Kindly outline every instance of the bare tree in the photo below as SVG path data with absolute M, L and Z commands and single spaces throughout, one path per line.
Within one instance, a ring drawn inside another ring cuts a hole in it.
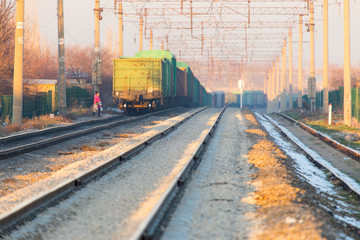
M 24 47 L 24 79 L 56 79 L 58 74 L 57 69 L 57 52 L 56 45 L 50 45 L 47 41 L 40 33 L 37 20 L 35 19 L 27 24 L 26 27 L 25 37 L 26 39 Z
M 85 79 L 87 83 L 91 83 L 91 79 L 92 55 L 92 49 L 89 45 L 85 47 L 76 45 L 74 46 L 67 46 L 65 55 L 66 59 L 65 64 L 66 62 L 66 68 L 67 76 L 78 80 L 81 78 Z
M 1 86 L 0 95 L 10 95 L 12 92 L 12 83 L 11 78 L 13 74 L 14 56 L 14 48 L 15 26 L 14 14 L 15 12 L 15 5 L 14 1 L 6 0 L 0 0 L 0 82 Z
M 338 90 L 340 86 L 343 86 L 343 80 L 344 74 L 343 67 L 340 66 L 335 64 L 330 64 L 329 71 L 329 90 Z

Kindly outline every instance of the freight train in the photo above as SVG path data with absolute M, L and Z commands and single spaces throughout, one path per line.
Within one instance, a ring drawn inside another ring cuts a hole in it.
M 267 104 L 267 98 L 266 94 L 262 91 L 244 91 L 243 93 L 242 102 L 243 100 L 242 105 L 247 107 L 250 108 L 265 108 Z M 234 92 L 231 94 L 226 94 L 225 97 L 225 103 L 229 106 L 239 106 L 240 104 L 240 95 L 238 92 Z
M 154 111 L 174 106 L 195 107 L 212 105 L 213 101 L 213 94 L 206 90 L 193 73 L 188 63 L 178 62 L 175 57 L 171 52 L 163 50 L 144 50 L 136 53 L 134 57 L 124 57 L 113 60 L 113 96 L 114 102 L 120 110 L 127 112 L 146 110 Z
M 114 102 L 119 109 L 128 112 L 147 110 L 154 111 L 170 107 L 180 106 L 187 107 L 209 106 L 214 107 L 223 107 L 225 104 L 234 107 L 239 106 L 240 96 L 236 93 L 212 92 L 206 89 L 196 77 L 187 63 L 177 61 L 175 57 L 171 52 L 164 50 L 144 50 L 136 53 L 134 57 L 123 57 L 113 60 L 113 98 Z M 262 107 L 266 106 L 266 95 L 260 91 L 245 91 L 243 97 L 243 106 L 254 107 Z

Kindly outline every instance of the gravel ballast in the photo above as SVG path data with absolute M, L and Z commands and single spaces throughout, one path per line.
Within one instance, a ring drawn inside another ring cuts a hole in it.
M 247 152 L 253 143 L 252 139 L 248 137 L 245 131 L 248 127 L 246 121 L 242 116 L 239 109 L 235 108 L 228 108 L 225 112 L 212 140 L 202 159 L 198 169 L 194 173 L 174 214 L 161 239 L 246 239 L 248 234 L 250 223 L 246 220 L 245 213 L 253 211 L 254 206 L 241 201 L 250 193 L 255 188 L 247 183 L 252 179 L 251 176 L 255 172 L 251 165 L 247 161 Z
M 189 111 L 192 112 L 194 109 L 179 108 L 165 113 L 157 113 L 157 114 L 138 121 L 120 125 L 116 127 L 77 138 L 42 149 L 0 161 L 0 202 L 3 197 L 27 187 L 45 179 L 60 171 L 66 174 L 63 169 L 68 166 L 73 164 L 79 164 L 78 166 L 73 165 L 73 168 L 78 168 L 82 166 L 82 163 L 86 162 L 103 151 L 121 143 L 120 147 L 123 148 L 128 144 L 132 143 L 133 139 L 151 130 L 160 123 L 173 117 Z M 3 212 L 4 206 L 0 204 L 0 214 Z M 24 192 L 21 193 L 22 197 L 26 197 Z M 72 170 L 66 172 L 72 172 Z
M 13 239 L 127 239 L 151 209 L 172 179 L 180 170 L 186 160 L 183 156 L 193 151 L 202 135 L 211 125 L 220 109 L 207 109 L 190 119 L 169 135 L 157 141 L 137 155 L 100 179 L 89 184 L 83 189 L 72 194 L 70 198 L 38 215 L 34 221 L 25 224 L 6 238 Z

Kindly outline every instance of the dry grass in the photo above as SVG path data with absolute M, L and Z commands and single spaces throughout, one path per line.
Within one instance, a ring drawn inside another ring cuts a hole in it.
M 246 129 L 245 131 L 249 133 L 250 133 L 262 136 L 266 136 L 267 134 L 263 131 L 259 129 Z
M 273 143 L 266 139 L 263 139 L 258 142 L 249 153 L 249 162 L 255 165 L 258 171 L 252 184 L 257 187 L 257 191 L 243 201 L 259 206 L 256 212 L 248 215 L 256 222 L 251 235 L 249 239 L 298 239 L 302 240 L 309 239 L 322 239 L 320 230 L 321 224 L 317 222 L 315 217 L 309 209 L 299 204 L 300 200 L 299 196 L 304 193 L 304 191 L 291 185 L 287 171 L 284 165 L 280 163 L 279 159 L 284 159 L 287 157 Z
M 120 138 L 130 138 L 136 135 L 140 135 L 134 132 L 128 131 L 130 132 L 123 133 L 119 133 L 113 136 Z
M 80 149 L 83 151 L 97 151 L 97 148 L 90 146 L 86 145 L 82 145 L 77 148 Z
M 75 120 L 82 117 L 87 117 L 92 115 L 93 114 L 92 109 L 84 108 L 80 109 L 79 109 L 71 111 L 66 114 L 66 118 L 67 118 L 71 120 Z
M 249 239 L 265 240 L 266 239 L 298 239 L 302 240 L 309 239 L 322 239 L 321 234 L 321 224 L 317 222 L 315 217 L 309 208 L 301 204 L 301 196 L 305 191 L 292 185 L 291 178 L 286 167 L 280 162 L 287 158 L 285 154 L 273 143 L 266 138 L 266 133 L 259 129 L 248 129 L 247 132 L 263 136 L 252 148 L 248 153 L 248 161 L 258 170 L 254 177 L 252 184 L 256 187 L 256 191 L 242 201 L 258 206 L 257 210 L 253 213 L 249 213 L 248 217 L 254 222 Z M 244 116 L 250 121 L 250 125 L 254 128 L 259 124 L 255 124 L 256 119 L 250 113 Z
M 37 117 L 36 117 L 32 119 L 23 119 L 23 124 L 19 125 L 15 124 L 10 124 L 10 123 L 9 119 L 5 120 L 4 122 L 9 124 L 3 127 L 0 127 L 0 135 L 1 137 L 10 135 L 11 133 L 15 133 L 23 130 L 32 129 L 42 129 L 53 126 L 59 124 L 67 123 L 71 123 L 72 121 L 68 118 L 61 116 L 54 116 L 54 118 L 51 118 L 50 115 L 45 115 Z
M 59 171 L 61 169 L 67 165 L 63 165 L 59 164 L 61 165 L 53 165 L 48 167 L 49 170 L 53 172 Z
M 243 114 L 245 117 L 251 124 L 258 125 L 258 123 L 256 119 L 253 114 L 250 114 L 252 113 L 248 110 L 242 110 L 243 112 Z
M 26 175 L 17 175 L 12 178 L 7 178 L 3 180 L 2 181 L 0 187 L 0 196 L 4 196 L 16 190 L 17 189 L 23 188 L 36 182 L 46 178 L 50 176 L 51 174 L 52 173 L 44 172 L 32 172 Z
M 109 146 L 111 144 L 108 142 L 99 142 L 97 145 L 97 146 L 102 148 L 105 147 Z

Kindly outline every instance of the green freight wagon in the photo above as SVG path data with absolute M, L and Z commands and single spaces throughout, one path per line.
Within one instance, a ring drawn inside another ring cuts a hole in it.
M 200 106 L 207 106 L 207 94 L 206 90 L 204 86 L 200 84 Z
M 136 53 L 134 58 L 121 58 L 113 60 L 113 95 L 114 101 L 121 110 L 128 111 L 132 109 L 149 109 L 154 110 L 168 107 L 173 105 L 176 92 L 176 58 L 168 51 L 150 50 Z
M 187 74 L 186 75 L 186 96 L 184 100 L 184 106 L 190 107 L 193 105 L 192 98 L 193 98 L 194 86 L 193 82 L 194 80 L 194 76 L 191 69 L 187 63 L 181 62 L 177 62 L 177 67 L 182 70 L 186 71 Z M 179 88 L 178 91 L 179 93 Z
M 193 78 L 193 88 L 192 103 L 194 107 L 198 107 L 200 104 L 200 83 L 196 77 L 194 75 Z
M 214 93 L 213 93 L 209 90 L 207 90 L 208 94 L 207 101 L 208 99 L 207 104 L 209 107 L 214 107 Z

